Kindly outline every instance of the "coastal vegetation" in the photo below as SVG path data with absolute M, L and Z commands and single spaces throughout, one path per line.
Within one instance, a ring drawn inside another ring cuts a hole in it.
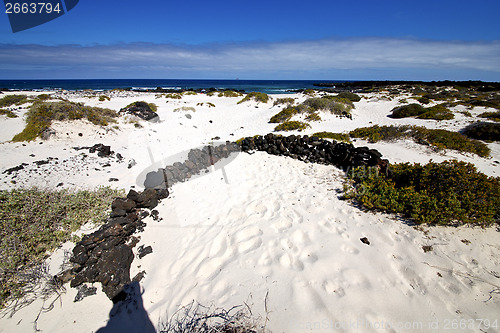
M 86 119 L 95 125 L 106 126 L 111 122 L 115 122 L 114 118 L 119 115 L 114 110 L 96 107 L 92 107 L 79 103 L 63 101 L 57 102 L 35 102 L 28 109 L 25 128 L 22 132 L 14 136 L 12 140 L 17 142 L 22 141 L 30 141 L 35 139 L 40 136 L 43 130 L 50 127 L 53 120 L 61 121 L 66 120 Z
M 109 96 L 105 95 L 100 95 L 99 97 L 99 101 L 102 102 L 106 101 L 110 101 L 112 99 Z
M 413 139 L 416 143 L 433 146 L 439 149 L 450 149 L 465 152 L 473 153 L 483 157 L 489 156 L 490 150 L 486 144 L 477 140 L 469 138 L 461 133 L 449 131 L 441 129 L 428 129 L 424 127 L 404 125 L 405 126 L 383 126 L 373 125 L 375 126 L 355 129 L 348 134 L 352 137 L 365 139 L 370 142 L 387 141 L 409 138 Z
M 157 108 L 158 108 L 156 104 L 154 103 L 148 103 L 144 101 L 136 101 L 126 106 L 125 108 L 136 107 L 141 105 L 142 104 L 147 104 L 153 112 L 157 112 Z
M 479 117 L 486 118 L 490 120 L 497 121 L 495 122 L 500 122 L 500 111 L 496 112 L 485 112 L 480 114 Z
M 44 259 L 62 243 L 71 239 L 71 235 L 83 225 L 89 222 L 99 225 L 106 221 L 109 208 L 113 199 L 124 193 L 107 187 L 102 187 L 95 190 L 71 191 L 67 190 L 57 191 L 35 189 L 19 189 L 8 191 L 0 190 L 0 309 L 9 299 L 23 296 L 25 287 L 30 283 L 28 273 L 36 267 L 41 265 Z
M 291 97 L 286 97 L 288 98 L 279 98 L 274 101 L 273 106 L 281 105 L 285 105 L 290 106 L 294 104 L 295 103 L 295 99 Z
M 335 96 L 336 97 L 340 99 L 346 99 L 351 101 L 352 102 L 359 102 L 361 99 L 362 98 L 358 95 L 354 93 L 350 92 L 342 92 Z
M 225 90 L 218 93 L 218 97 L 241 97 L 243 95 L 242 93 L 231 90 Z
M 307 99 L 303 102 L 303 104 L 310 107 L 312 111 L 328 111 L 333 114 L 341 116 L 348 116 L 353 106 L 352 102 L 350 100 L 342 98 L 338 98 L 337 96 L 326 96 L 324 97 L 315 97 Z
M 295 130 L 300 131 L 304 130 L 308 127 L 310 127 L 311 126 L 307 123 L 300 121 L 285 121 L 275 127 L 274 131 L 291 131 Z
M 443 104 L 439 104 L 431 107 L 425 108 L 418 104 L 414 103 L 396 107 L 392 111 L 391 117 L 394 118 L 417 117 L 419 119 L 449 120 L 454 118 L 453 113 Z
M 182 106 L 184 107 L 176 108 L 172 111 L 174 112 L 185 111 L 190 111 L 194 112 L 197 110 L 193 107 L 192 107 Z
M 0 99 L 0 108 L 9 107 L 13 105 L 21 105 L 27 102 L 28 102 L 28 96 L 26 95 L 18 95 L 14 94 L 12 95 L 7 95 L 1 98 Z
M 500 123 L 477 122 L 479 123 L 474 123 L 467 126 L 463 131 L 464 135 L 470 138 L 488 141 L 500 141 Z
M 295 106 L 289 106 L 270 118 L 269 123 L 282 123 L 286 121 L 290 121 L 294 115 L 307 113 L 305 119 L 309 121 L 320 121 L 321 117 L 318 111 L 325 111 L 337 115 L 350 117 L 350 112 L 354 106 L 350 100 L 348 99 L 336 96 L 325 96 L 323 97 L 314 97 L 306 99 L 304 102 Z M 287 103 L 289 101 L 284 100 L 283 103 Z
M 286 121 L 289 121 L 293 116 L 294 115 L 298 113 L 298 112 L 297 108 L 291 107 L 287 107 L 275 115 L 271 117 L 269 123 L 282 123 Z
M 405 163 L 390 165 L 390 175 L 379 173 L 376 168 L 355 168 L 347 174 L 352 181 L 344 187 L 346 199 L 355 199 L 368 209 L 379 210 L 401 214 L 412 219 L 417 223 L 424 223 L 440 225 L 450 225 L 471 224 L 485 226 L 500 222 L 500 178 L 489 177 L 477 171 L 475 165 L 459 161 L 447 161 L 440 163 L 431 162 L 425 165 Z
M 346 142 L 347 143 L 351 143 L 350 137 L 349 134 L 341 133 L 335 133 L 329 132 L 323 131 L 325 132 L 318 132 L 313 134 L 312 136 L 315 136 L 319 138 L 328 139 L 332 139 L 336 141 Z
M 0 115 L 4 115 L 8 117 L 9 118 L 15 118 L 19 117 L 12 111 L 7 109 L 0 109 Z
M 241 100 L 236 104 L 240 104 L 247 101 L 254 100 L 257 102 L 267 103 L 268 102 L 270 98 L 266 93 L 256 92 L 250 92 Z
M 170 99 L 182 99 L 182 95 L 178 93 L 168 93 L 164 95 L 165 98 Z
M 321 121 L 321 117 L 318 112 L 312 112 L 308 114 L 305 118 L 305 120 L 310 121 Z

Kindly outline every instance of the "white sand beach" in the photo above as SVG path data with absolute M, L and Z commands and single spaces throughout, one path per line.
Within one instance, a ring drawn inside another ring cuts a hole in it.
M 158 204 L 159 219 L 145 218 L 146 228 L 135 235 L 139 240 L 133 251 L 142 245 L 152 247 L 152 253 L 133 260 L 130 277 L 144 271 L 146 276 L 139 282 L 141 304 L 118 311 L 96 283 L 97 293 L 74 303 L 77 291 L 66 284 L 63 295 L 44 301 L 40 299 L 12 314 L 4 311 L 0 319 L 0 332 L 32 332 L 35 326 L 43 332 L 94 332 L 108 325 L 102 332 L 144 332 L 152 324 L 156 329 L 180 308 L 193 302 L 226 309 L 245 303 L 264 328 L 274 333 L 325 332 L 500 332 L 500 240 L 497 228 L 414 226 L 410 221 L 395 215 L 369 212 L 339 198 L 343 188 L 344 172 L 336 167 L 304 162 L 263 152 L 248 153 L 240 152 L 217 164 L 208 172 L 171 186 L 169 197 Z M 267 121 L 284 107 L 272 105 L 277 98 L 291 97 L 300 102 L 309 97 L 303 94 L 272 95 L 268 103 L 248 102 L 237 104 L 241 97 L 220 97 L 203 94 L 185 95 L 179 100 L 152 93 L 115 92 L 108 101 L 84 97 L 82 93 L 53 92 L 72 101 L 118 110 L 135 101 L 155 102 L 160 121 L 156 123 L 122 117 L 116 123 L 102 128 L 83 120 L 52 123 L 56 134 L 48 139 L 22 143 L 9 141 L 24 128 L 26 105 L 14 109 L 19 118 L 0 117 L 0 190 L 24 187 L 83 189 L 105 186 L 141 190 L 145 173 L 187 158 L 188 151 L 211 143 L 271 133 L 276 125 Z M 279 134 L 310 134 L 322 131 L 345 132 L 365 126 L 409 124 L 457 131 L 473 121 L 471 117 L 455 112 L 455 119 L 439 121 L 409 118 L 395 119 L 387 117 L 400 100 L 411 96 L 402 95 L 390 100 L 382 93 L 369 93 L 353 105 L 352 120 L 321 112 L 321 120 L 302 132 L 283 132 Z M 441 161 L 455 159 L 472 163 L 484 174 L 496 177 L 500 175 L 500 143 L 488 143 L 492 156 L 485 158 L 472 154 L 446 150 L 439 151 L 408 140 L 372 143 L 357 139 L 352 144 L 377 149 L 392 163 Z M 73 148 L 91 146 L 98 143 L 108 145 L 124 158 L 104 158 Z M 67 243 L 48 259 L 53 275 L 58 272 L 66 250 L 71 250 L 75 244 Z M 3 171 L 27 163 L 14 177 Z M 468 111 L 474 116 L 491 109 L 476 107 Z M 465 111 L 465 106 L 455 106 L 453 111 Z M 432 246 L 432 251 L 425 252 L 422 246 Z M 366 237 L 370 244 L 360 241 Z

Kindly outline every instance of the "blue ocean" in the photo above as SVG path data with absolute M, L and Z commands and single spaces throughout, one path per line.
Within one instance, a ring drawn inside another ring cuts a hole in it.
M 248 92 L 256 91 L 271 94 L 285 93 L 290 90 L 307 89 L 314 88 L 314 83 L 326 83 L 347 82 L 336 80 L 325 81 L 319 80 L 199 80 L 177 79 L 75 79 L 71 80 L 0 80 L 0 89 L 15 90 L 52 90 L 56 89 L 75 90 L 108 90 L 118 88 L 124 89 L 129 88 L 138 90 L 143 89 L 155 89 L 159 87 L 165 89 L 207 89 L 211 88 L 241 90 Z

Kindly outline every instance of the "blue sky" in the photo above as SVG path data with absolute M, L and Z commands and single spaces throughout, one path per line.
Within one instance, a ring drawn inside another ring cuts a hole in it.
M 59 78 L 133 78 L 296 79 L 371 79 L 460 80 L 479 79 L 500 82 L 500 0 L 482 0 L 386 1 L 382 0 L 360 1 L 283 1 L 279 0 L 255 1 L 151 1 L 81 0 L 73 10 L 50 22 L 22 32 L 12 34 L 6 13 L 0 14 L 0 79 Z

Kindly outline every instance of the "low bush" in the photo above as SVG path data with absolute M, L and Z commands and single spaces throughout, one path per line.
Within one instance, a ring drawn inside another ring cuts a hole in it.
M 282 123 L 286 121 L 289 121 L 294 115 L 298 113 L 298 112 L 297 108 L 289 107 L 284 109 L 275 115 L 271 117 L 269 123 Z
M 340 141 L 348 143 L 352 143 L 348 134 L 341 133 L 337 133 L 329 132 L 323 131 L 325 132 L 318 132 L 313 134 L 312 136 L 316 136 L 320 138 L 327 139 L 332 139 L 336 141 Z
M 413 103 L 415 104 L 411 104 L 395 107 L 392 111 L 391 117 L 394 118 L 402 118 L 409 117 L 418 116 L 424 113 L 426 109 L 419 104 Z
M 425 109 L 425 112 L 417 116 L 417 118 L 422 119 L 447 120 L 449 120 L 454 118 L 454 116 L 452 112 L 442 104 L 440 104 Z
M 183 92 L 183 95 L 197 95 L 197 92 L 193 91 L 187 91 Z
M 267 94 L 259 92 L 250 92 L 241 100 L 236 104 L 240 104 L 242 103 L 253 99 L 254 100 L 258 102 L 266 103 L 268 102 L 270 98 Z
M 308 127 L 310 127 L 311 126 L 307 123 L 299 121 L 285 121 L 275 127 L 274 131 L 289 131 L 296 130 L 300 131 L 304 130 Z
M 500 111 L 498 112 L 485 112 L 480 114 L 479 117 L 485 118 L 498 122 L 500 122 Z
M 18 277 L 32 267 L 40 264 L 46 256 L 62 243 L 71 239 L 71 233 L 77 230 L 84 224 L 90 222 L 101 224 L 106 221 L 108 210 L 113 199 L 124 194 L 119 191 L 107 187 L 91 191 L 82 191 L 74 192 L 66 190 L 60 191 L 49 191 L 34 189 L 22 189 L 7 191 L 0 191 L 0 308 L 10 298 L 22 296 L 24 284 Z
M 136 101 L 126 106 L 125 108 L 128 108 L 140 105 L 141 104 L 147 104 L 153 112 L 157 112 L 157 105 L 154 103 L 148 103 L 144 101 Z
M 186 111 L 190 111 L 194 112 L 197 110 L 193 107 L 192 107 L 182 106 L 184 107 L 177 108 L 173 110 L 173 112 Z
M 358 95 L 354 93 L 350 92 L 340 92 L 336 97 L 349 100 L 349 101 L 354 102 L 359 102 L 361 99 L 362 98 Z
M 182 99 L 182 95 L 178 93 L 167 93 L 166 95 L 165 93 L 165 98 L 172 99 Z
M 487 145 L 480 141 L 471 139 L 460 133 L 439 129 L 428 129 L 424 127 L 404 125 L 405 126 L 380 126 L 376 125 L 374 126 L 355 129 L 349 133 L 351 137 L 362 138 L 372 142 L 397 140 L 404 138 L 411 138 L 419 144 L 430 145 L 440 149 L 450 149 L 465 152 L 473 153 L 483 157 L 489 156 L 490 150 Z
M 321 118 L 318 112 L 311 112 L 313 113 L 309 113 L 305 118 L 305 120 L 310 121 L 321 121 Z
M 108 96 L 104 95 L 100 95 L 99 97 L 99 101 L 103 102 L 105 101 L 109 101 L 112 99 Z
M 488 141 L 500 141 L 500 124 L 498 123 L 478 122 L 480 123 L 474 123 L 469 125 L 465 128 L 463 130 L 464 135 L 470 138 Z
M 24 95 L 18 95 L 14 94 L 12 95 L 7 95 L 1 98 L 0 99 L 0 108 L 7 107 L 14 105 L 21 105 L 27 102 L 28 102 L 28 96 Z
M 320 97 L 310 98 L 304 101 L 303 104 L 310 107 L 314 111 L 318 111 L 322 110 L 324 111 L 328 111 L 334 114 L 342 116 L 346 116 L 350 115 L 350 113 L 352 106 L 346 103 L 342 103 L 335 99 L 336 95 L 332 97 Z
M 36 97 L 39 101 L 46 101 L 50 99 L 51 99 L 51 98 L 50 94 L 41 94 Z
M 218 97 L 238 97 L 242 96 L 242 93 L 230 90 L 225 90 L 220 92 L 219 91 Z
M 294 104 L 295 103 L 295 99 L 290 97 L 286 98 L 278 98 L 273 104 L 273 106 L 282 105 L 286 105 L 290 106 Z
M 348 174 L 355 184 L 352 192 L 346 193 L 346 197 L 355 198 L 367 208 L 399 213 L 411 218 L 417 223 L 425 223 L 443 225 L 475 224 L 483 226 L 499 223 L 500 215 L 500 178 L 489 177 L 477 171 L 474 165 L 459 161 L 448 161 L 440 163 L 431 162 L 425 165 L 404 163 L 390 165 L 391 174 L 388 176 L 378 173 L 376 168 L 369 169 L 357 168 Z
M 16 118 L 18 117 L 15 113 L 10 110 L 6 109 L 0 109 L 0 115 L 4 115 L 8 117 L 9 118 Z
M 303 92 L 303 94 L 310 96 L 314 96 L 316 95 L 316 91 L 313 89 L 305 89 Z
M 22 132 L 14 136 L 13 141 L 30 141 L 38 138 L 44 129 L 50 127 L 52 120 L 60 121 L 67 120 L 86 119 L 96 125 L 106 126 L 111 122 L 115 122 L 114 118 L 118 116 L 116 112 L 110 109 L 86 106 L 81 103 L 77 103 L 66 101 L 58 102 L 36 102 L 31 105 L 27 113 L 26 126 Z

